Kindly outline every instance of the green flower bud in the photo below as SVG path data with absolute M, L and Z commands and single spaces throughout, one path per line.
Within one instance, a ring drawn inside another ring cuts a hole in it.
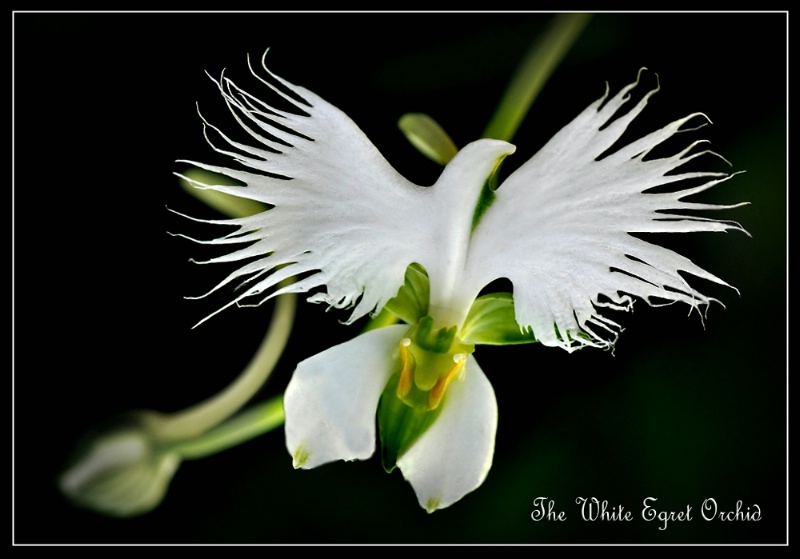
M 153 412 L 139 412 L 124 416 L 85 438 L 78 448 L 71 464 L 58 481 L 62 492 L 77 505 L 112 516 L 127 517 L 145 513 L 159 505 L 165 494 L 169 484 L 181 461 L 180 455 L 156 436 L 157 428 L 163 421 L 160 415 Z

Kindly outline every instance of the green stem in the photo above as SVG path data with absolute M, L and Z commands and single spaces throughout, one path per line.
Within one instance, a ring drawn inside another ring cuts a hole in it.
M 267 379 L 282 353 L 290 334 L 295 312 L 296 302 L 296 294 L 284 294 L 277 298 L 276 305 L 268 331 L 260 347 L 248 365 L 235 381 L 220 393 L 187 409 L 165 417 L 158 430 L 159 437 L 164 440 L 186 439 L 196 437 L 225 420 L 235 413 L 254 395 Z
M 591 16 L 587 14 L 559 14 L 553 20 L 549 28 L 538 42 L 533 44 L 523 59 L 496 111 L 481 137 L 510 141 L 527 113 L 530 106 L 550 76 L 584 28 Z
M 283 394 L 254 406 L 236 415 L 227 421 L 211 429 L 202 435 L 190 441 L 178 444 L 174 449 L 184 459 L 196 459 L 211 455 L 242 443 L 268 432 L 284 423 L 284 415 L 282 402 Z

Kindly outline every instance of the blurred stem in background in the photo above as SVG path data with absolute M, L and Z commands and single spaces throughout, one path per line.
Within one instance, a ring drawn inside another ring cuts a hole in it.
M 533 102 L 553 72 L 582 32 L 591 17 L 589 14 L 561 14 L 554 17 L 550 25 L 540 39 L 531 46 L 514 75 L 497 109 L 483 133 L 482 137 L 504 140 L 510 142 Z
M 530 47 L 517 69 L 509 85 L 489 123 L 483 133 L 481 138 L 491 138 L 510 142 L 533 102 L 551 75 L 587 24 L 591 14 L 560 14 L 555 16 L 541 38 Z M 407 113 L 400 118 L 398 126 L 412 145 L 428 158 L 441 165 L 445 165 L 454 157 L 458 150 L 454 142 L 439 124 L 431 116 L 421 113 Z
M 76 504 L 112 516 L 126 517 L 145 513 L 158 506 L 165 496 L 169 483 L 182 460 L 201 458 L 242 443 L 279 427 L 284 421 L 281 395 L 239 412 L 266 382 L 285 348 L 293 323 L 296 305 L 296 294 L 285 294 L 278 297 L 271 323 L 264 340 L 251 361 L 235 381 L 220 393 L 183 411 L 167 414 L 148 410 L 130 413 L 87 436 L 78 447 L 71 465 L 59 479 L 62 492 Z M 534 100 L 554 70 L 585 27 L 590 16 L 586 14 L 561 14 L 555 16 L 546 31 L 525 55 L 483 136 L 508 141 L 512 139 Z M 458 151 L 455 144 L 441 127 L 428 115 L 414 113 L 403 116 L 397 124 L 409 141 L 423 154 L 441 165 L 446 165 Z M 259 203 L 209 190 L 195 188 L 182 181 L 185 190 L 211 207 L 230 217 L 241 217 L 265 211 L 265 207 Z M 190 169 L 186 176 L 201 183 L 218 182 L 225 178 L 199 169 Z M 365 330 L 379 328 L 396 322 L 396 318 L 385 309 L 369 322 Z
M 62 475 L 59 481 L 62 492 L 79 505 L 112 516 L 128 517 L 148 512 L 160 504 L 181 461 L 208 456 L 251 439 L 284 424 L 282 396 L 278 396 L 238 413 L 266 382 L 284 350 L 293 325 L 297 298 L 294 293 L 278 296 L 270 325 L 263 341 L 248 365 L 231 384 L 215 396 L 179 412 L 164 414 L 149 410 L 129 413 L 90 433 L 79 446 L 72 464 Z M 264 211 L 264 205 L 247 200 L 191 187 L 184 182 L 184 188 L 213 208 L 232 217 L 241 217 Z M 195 168 L 185 174 L 198 182 L 220 181 L 221 177 Z

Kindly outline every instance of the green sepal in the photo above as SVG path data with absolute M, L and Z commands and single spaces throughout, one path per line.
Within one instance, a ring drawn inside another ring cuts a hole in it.
M 397 389 L 400 375 L 398 371 L 391 377 L 384 390 L 380 399 L 377 414 L 381 446 L 381 459 L 384 470 L 389 474 L 395 469 L 398 458 L 423 434 L 439 415 L 442 405 L 431 411 L 426 411 L 406 405 L 397 397 Z
M 361 332 L 362 334 L 372 330 L 383 328 L 392 325 L 397 324 L 398 318 L 395 314 L 391 312 L 384 306 L 378 314 L 371 317 Z
M 399 119 L 398 126 L 410 143 L 431 160 L 443 166 L 455 157 L 458 149 L 453 141 L 440 125 L 431 116 L 420 113 L 407 113 Z
M 406 270 L 404 284 L 398 291 L 398 294 L 384 305 L 384 309 L 389 311 L 408 324 L 416 324 L 420 319 L 428 314 L 429 300 L 429 280 L 426 272 L 423 267 L 413 262 Z
M 523 330 L 516 321 L 514 308 L 513 297 L 512 293 L 492 293 L 477 298 L 471 308 L 460 333 L 461 340 L 472 344 L 495 345 L 513 345 L 538 342 L 531 328 Z

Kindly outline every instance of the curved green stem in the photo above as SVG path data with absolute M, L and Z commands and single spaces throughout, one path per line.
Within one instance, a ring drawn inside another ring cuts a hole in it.
M 282 404 L 283 394 L 254 406 L 242 412 L 198 437 L 186 442 L 177 444 L 173 449 L 184 459 L 196 459 L 211 455 L 242 443 L 272 430 L 283 424 L 285 419 Z
M 249 364 L 234 382 L 217 395 L 184 410 L 165 417 L 158 434 L 164 440 L 171 440 L 195 437 L 216 426 L 238 411 L 257 391 L 267 379 L 282 353 L 290 334 L 295 312 L 296 302 L 296 294 L 284 294 L 277 298 L 275 310 L 268 330 L 263 342 Z
M 548 79 L 582 31 L 591 16 L 587 14 L 559 14 L 554 19 L 545 34 L 527 52 L 482 137 L 510 141 L 527 113 L 530 106 Z

